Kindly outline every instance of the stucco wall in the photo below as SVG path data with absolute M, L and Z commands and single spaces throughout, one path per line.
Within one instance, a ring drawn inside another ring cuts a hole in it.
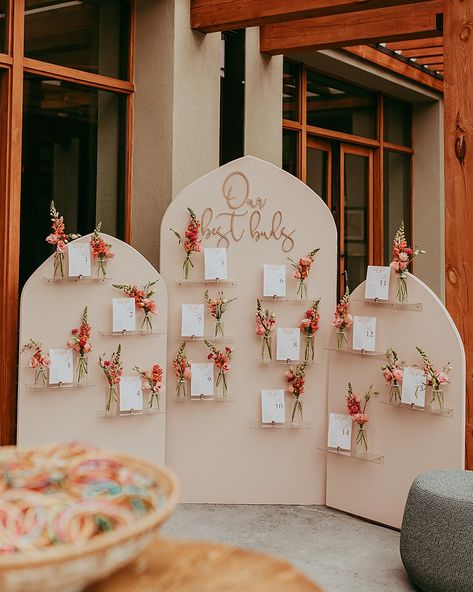
M 245 155 L 252 155 L 266 160 L 278 166 L 282 166 L 282 87 L 283 59 L 281 55 L 272 57 L 261 53 L 259 49 L 259 28 L 249 28 L 246 33 L 246 61 L 245 100 Z

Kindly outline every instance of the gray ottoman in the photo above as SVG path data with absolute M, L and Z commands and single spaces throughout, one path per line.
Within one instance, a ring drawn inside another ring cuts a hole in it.
M 424 592 L 473 592 L 473 472 L 458 470 L 434 470 L 421 475 L 415 479 L 408 496 L 402 524 L 400 548 L 402 560 L 406 570 L 413 583 Z

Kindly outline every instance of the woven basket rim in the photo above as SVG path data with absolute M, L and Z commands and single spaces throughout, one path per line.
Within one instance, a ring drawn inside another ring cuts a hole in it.
M 113 458 L 132 463 L 134 468 L 143 469 L 154 476 L 164 491 L 166 499 L 164 505 L 142 518 L 137 519 L 131 526 L 107 532 L 79 544 L 73 543 L 66 543 L 32 551 L 0 554 L 0 574 L 11 570 L 28 569 L 72 561 L 92 555 L 106 552 L 110 549 L 157 530 L 160 525 L 167 520 L 177 504 L 180 491 L 179 483 L 176 476 L 171 470 L 152 461 L 122 452 L 112 452 L 99 449 L 95 452 L 103 451 Z M 19 449 L 15 446 L 2 448 L 14 450 Z M 35 448 L 21 449 L 26 452 Z

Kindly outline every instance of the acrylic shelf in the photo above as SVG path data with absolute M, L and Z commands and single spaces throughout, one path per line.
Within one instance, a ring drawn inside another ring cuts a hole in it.
M 303 360 L 260 360 L 262 359 L 257 357 L 256 362 L 262 365 L 277 365 L 292 366 L 305 364 L 308 365 L 314 365 L 318 362 L 314 361 L 308 361 L 306 362 Z
M 345 450 L 338 448 L 333 448 L 326 446 L 322 447 L 318 447 L 318 450 L 324 451 L 327 453 L 335 454 L 341 456 L 352 458 L 363 461 L 375 463 L 380 464 L 384 464 L 384 457 L 385 456 L 368 452 L 353 451 L 349 450 Z
M 454 409 L 452 408 L 433 409 L 432 407 L 423 407 L 418 405 L 399 402 L 393 403 L 395 402 L 385 401 L 379 400 L 378 402 L 381 404 L 413 411 L 417 411 L 429 414 L 437 415 L 442 417 L 453 418 L 454 416 Z
M 152 416 L 165 414 L 165 412 L 156 409 L 148 410 L 142 409 L 144 410 L 132 410 L 124 412 L 116 413 L 111 413 L 104 410 L 97 410 L 96 415 L 98 419 L 113 419 L 122 417 L 143 416 Z
M 66 277 L 58 277 L 44 276 L 43 280 L 45 284 L 51 284 L 72 282 L 75 283 L 101 283 L 106 284 L 114 278 L 108 277 L 88 276 Z
M 339 349 L 335 347 L 324 347 L 324 349 L 347 355 L 361 356 L 366 357 L 373 357 L 377 358 L 386 356 L 386 352 L 374 352 L 363 350 L 355 350 L 351 349 L 349 350 Z
M 258 299 L 263 302 L 283 302 L 293 304 L 298 304 L 298 303 L 306 305 L 311 304 L 315 301 L 320 300 L 320 297 L 306 298 L 301 298 L 297 296 L 287 296 L 283 297 L 275 296 L 263 296 Z
M 362 302 L 366 304 L 371 305 L 378 307 L 391 309 L 396 310 L 405 310 L 410 311 L 421 312 L 423 307 L 422 303 L 411 303 L 407 302 L 403 303 L 399 302 L 394 302 L 376 299 L 352 299 L 351 302 Z
M 222 286 L 230 288 L 235 288 L 237 285 L 237 281 L 232 279 L 217 279 L 213 280 L 179 280 L 175 283 L 180 287 L 189 286 Z
M 193 396 L 181 397 L 177 397 L 173 400 L 178 403 L 189 402 L 221 402 L 219 403 L 232 402 L 234 398 L 230 395 L 224 396 L 226 397 L 221 396 L 209 395 L 208 396 L 204 395 L 191 395 Z
M 184 337 L 176 337 L 174 341 L 190 343 L 195 342 L 203 342 L 206 340 L 212 342 L 225 343 L 233 343 L 237 340 L 234 336 L 224 337 L 202 336 L 186 336 Z
M 146 337 L 150 337 L 162 335 L 166 335 L 166 333 L 162 331 L 155 331 L 149 332 L 137 330 L 133 331 L 127 331 L 125 330 L 120 332 L 106 331 L 99 331 L 99 336 L 104 337 L 112 336 L 113 337 L 130 337 L 135 336 Z
M 312 426 L 312 424 L 308 422 L 303 422 L 302 424 L 282 423 L 278 423 L 274 422 L 270 423 L 263 423 L 260 421 L 251 421 L 249 425 L 253 428 L 272 429 L 310 429 Z
M 92 388 L 97 385 L 91 384 L 86 384 L 80 385 L 73 383 L 66 383 L 68 384 L 59 383 L 57 384 L 49 384 L 45 385 L 29 384 L 26 385 L 26 389 L 29 391 L 46 390 L 51 390 L 74 389 L 83 389 Z

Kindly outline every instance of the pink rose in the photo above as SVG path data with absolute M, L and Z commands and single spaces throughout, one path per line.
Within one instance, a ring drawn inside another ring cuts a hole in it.
M 368 422 L 368 414 L 364 413 L 358 413 L 352 416 L 353 423 L 354 422 L 361 426 Z
M 301 321 L 301 326 L 305 327 L 306 328 L 310 327 L 312 320 L 308 318 L 306 318 Z
M 406 262 L 402 262 L 402 260 L 399 264 L 399 270 L 401 271 L 405 271 L 407 269 L 408 263 Z
M 390 265 L 391 269 L 393 269 L 395 271 L 399 271 L 399 262 L 397 261 L 392 261 Z
M 34 369 L 38 367 L 39 366 L 39 362 L 37 358 L 33 356 L 34 357 L 31 357 L 28 364 L 30 368 Z
M 50 366 L 50 362 L 49 355 L 45 355 L 41 360 L 41 362 L 44 367 L 48 367 Z
M 58 241 L 58 236 L 55 234 L 51 234 L 46 237 L 46 242 L 49 242 L 47 243 L 55 245 Z
M 83 347 L 83 349 L 85 353 L 89 353 L 92 349 L 92 345 L 91 344 L 87 342 Z
M 339 328 L 340 328 L 343 323 L 343 319 L 337 315 L 335 314 L 333 319 L 332 322 L 332 326 L 333 326 L 338 329 Z
M 295 270 L 293 274 L 293 279 L 301 279 L 301 273 L 297 270 Z
M 256 335 L 263 336 L 264 336 L 265 332 L 265 330 L 262 324 L 258 323 L 255 330 L 256 334 Z
M 437 376 L 437 379 L 440 384 L 448 383 L 449 382 L 448 377 L 444 372 L 439 372 Z
M 288 392 L 292 394 L 293 394 L 295 390 L 293 385 L 290 385 L 288 388 Z
M 393 375 L 390 371 L 390 370 L 386 368 L 383 372 L 384 376 L 386 381 L 389 382 L 393 379 Z
M 191 377 L 191 371 L 190 367 L 186 367 L 183 373 L 183 377 L 186 379 L 190 379 Z
M 287 370 L 284 375 L 287 380 L 292 380 L 294 377 L 293 371 Z
M 346 315 L 344 315 L 344 322 L 346 327 L 349 328 L 353 325 L 353 319 L 352 315 L 348 314 Z
M 399 382 L 401 382 L 403 379 L 403 371 L 400 369 L 395 369 L 393 372 L 394 379 Z
M 231 364 L 229 362 L 225 362 L 227 363 L 224 363 L 222 369 L 226 372 L 230 371 L 231 367 Z
M 56 248 L 58 252 L 63 253 L 65 252 L 66 246 L 65 242 L 61 240 L 59 240 L 58 242 L 57 240 Z
M 300 263 L 302 266 L 306 266 L 306 267 L 311 265 L 312 261 L 312 259 L 308 257 L 304 257 L 300 259 Z
M 401 262 L 405 262 L 408 261 L 408 254 L 405 252 L 401 252 L 399 255 L 399 259 Z

